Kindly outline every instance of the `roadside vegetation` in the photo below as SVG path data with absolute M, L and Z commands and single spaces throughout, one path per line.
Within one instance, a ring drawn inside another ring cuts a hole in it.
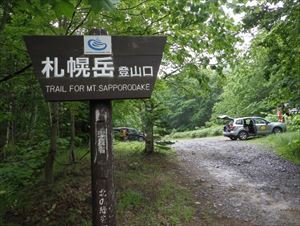
M 195 205 L 193 201 L 191 191 L 185 187 L 185 180 L 177 169 L 176 162 L 177 162 L 175 153 L 170 148 L 160 148 L 154 155 L 148 156 L 143 153 L 143 144 L 138 142 L 120 143 L 115 146 L 116 150 L 116 178 L 117 194 L 118 222 L 122 225 L 134 225 L 138 226 L 143 225 L 191 225 L 195 209 Z
M 276 153 L 284 158 L 297 164 L 300 165 L 300 131 L 297 131 L 293 132 L 289 132 L 278 134 L 274 134 L 269 136 L 254 140 L 255 143 L 259 143 L 268 146 L 272 147 L 276 152 Z
M 258 139 L 254 139 L 253 142 L 258 143 L 272 147 L 276 152 L 276 153 L 284 158 L 297 164 L 300 165 L 300 115 L 296 115 L 296 116 L 286 118 L 287 129 L 287 133 L 274 134 L 264 137 Z M 268 118 L 270 120 L 275 118 L 276 120 L 276 116 L 269 115 Z
M 223 134 L 223 126 L 221 125 L 216 125 L 214 126 L 201 128 L 194 130 L 182 132 L 174 132 L 169 135 L 165 136 L 164 140 L 165 139 L 175 139 L 194 138 L 198 138 L 215 136 L 219 136 Z
M 91 225 L 90 162 L 89 152 L 86 148 L 76 149 L 76 155 L 83 158 L 75 164 L 68 164 L 68 154 L 62 143 L 55 167 L 56 171 L 54 175 L 56 183 L 51 186 L 44 183 L 42 178 L 34 176 L 31 171 L 34 166 L 23 164 L 19 165 L 6 163 L 1 165 L 0 172 L 1 183 L 0 192 L 0 225 L 56 225 L 76 225 L 87 226 Z M 160 148 L 154 155 L 148 156 L 143 152 L 144 144 L 140 142 L 118 142 L 114 145 L 115 165 L 115 182 L 117 189 L 117 217 L 118 225 L 146 226 L 159 225 L 190 225 L 195 211 L 191 193 L 185 186 L 185 180 L 176 169 L 177 160 L 174 152 L 168 148 Z

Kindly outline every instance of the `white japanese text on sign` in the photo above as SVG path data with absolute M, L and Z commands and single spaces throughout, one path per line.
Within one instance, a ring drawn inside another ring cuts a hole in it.
M 54 57 L 51 59 L 50 57 L 46 57 L 46 59 L 40 63 L 44 65 L 41 73 L 47 78 L 55 77 L 58 78 L 64 77 L 75 78 L 81 77 L 85 78 L 94 77 L 94 78 L 101 77 L 114 77 L 114 70 L 113 61 L 112 57 L 100 57 L 94 58 L 93 63 L 91 68 L 90 63 L 90 59 L 87 57 L 79 57 L 75 58 L 71 57 L 67 60 L 66 65 L 66 70 L 62 68 L 59 68 L 59 61 L 58 57 Z M 153 77 L 153 66 L 118 66 L 117 76 L 125 78 L 126 77 Z

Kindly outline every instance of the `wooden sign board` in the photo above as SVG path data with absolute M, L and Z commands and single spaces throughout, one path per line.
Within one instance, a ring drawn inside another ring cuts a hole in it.
M 108 36 L 91 35 L 87 36 L 25 36 L 25 42 L 30 55 L 37 78 L 41 85 L 44 96 L 47 101 L 91 100 L 112 99 L 129 99 L 150 98 L 161 62 L 164 46 L 166 42 L 166 37 L 158 36 Z

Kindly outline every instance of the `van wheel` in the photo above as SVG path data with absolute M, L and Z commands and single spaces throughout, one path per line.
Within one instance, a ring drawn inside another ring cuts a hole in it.
M 279 127 L 275 127 L 275 129 L 274 127 L 272 132 L 276 134 L 277 133 L 281 133 L 282 131 L 283 130 Z
M 238 136 L 240 140 L 246 140 L 248 137 L 248 133 L 246 131 L 243 131 L 239 132 Z
M 237 137 L 232 136 L 228 138 L 232 139 L 230 140 L 237 140 Z

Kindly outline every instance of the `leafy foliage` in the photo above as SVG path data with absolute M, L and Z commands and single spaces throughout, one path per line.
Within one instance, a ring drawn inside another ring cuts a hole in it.
M 189 76 L 187 72 L 166 80 L 168 87 L 165 92 L 164 99 L 167 109 L 164 120 L 166 120 L 165 127 L 170 130 L 174 129 L 179 130 L 185 130 L 192 129 L 203 126 L 210 118 L 213 106 L 217 99 L 221 91 L 221 89 L 218 83 L 219 81 L 218 75 L 213 71 L 207 69 Z
M 226 114 L 233 117 L 240 116 L 259 115 L 263 114 L 273 108 L 274 108 L 274 102 L 269 101 L 269 96 L 274 84 L 265 79 L 263 71 L 265 66 L 266 58 L 265 50 L 262 48 L 255 49 L 247 56 L 243 59 L 241 59 L 238 65 L 231 71 L 230 71 L 226 77 L 226 84 L 223 88 L 223 92 L 220 96 L 220 100 L 214 107 L 214 119 L 217 115 Z M 276 104 L 281 103 L 280 99 Z
M 299 12 L 300 8 L 300 3 L 297 1 L 273 1 L 269 2 L 263 2 L 254 8 L 249 8 L 250 12 L 244 20 L 245 22 L 245 28 L 250 28 L 258 25 L 263 32 L 260 40 L 255 44 L 259 47 L 264 47 L 267 51 L 266 53 L 267 59 L 264 70 L 264 75 L 267 80 L 274 84 L 274 86 L 270 95 L 272 99 L 276 98 L 280 100 L 295 104 L 299 103 L 300 93 L 299 94 L 300 80 L 299 54 L 300 52 L 299 48 L 300 42 L 299 34 L 300 24 L 299 22 L 300 16 Z M 256 18 L 254 20 L 250 18 Z
M 22 192 L 40 177 L 49 146 L 52 120 L 51 105 L 44 102 L 39 85 L 30 70 L 14 74 L 22 68 L 28 68 L 30 61 L 23 42 L 23 35 L 79 35 L 86 34 L 92 28 L 106 28 L 111 35 L 164 35 L 168 36 L 160 78 L 156 84 L 153 96 L 150 100 L 113 101 L 113 126 L 127 126 L 140 128 L 143 132 L 156 138 L 174 131 L 197 130 L 183 133 L 174 133 L 174 137 L 186 136 L 199 137 L 219 134 L 221 130 L 219 126 L 201 130 L 196 129 L 213 123 L 207 122 L 210 118 L 215 119 L 218 114 L 228 114 L 233 116 L 274 114 L 274 108 L 287 102 L 291 106 L 299 107 L 300 97 L 299 44 L 299 2 L 290 0 L 286 1 L 258 1 L 251 7 L 244 1 L 212 1 L 158 0 L 154 1 L 124 0 L 5 0 L 0 2 L 0 81 L 5 81 L 0 83 L 0 174 L 1 180 L 0 191 L 1 215 L 10 208 L 23 205 Z M 86 146 L 89 142 L 89 118 L 88 103 L 84 102 L 58 103 L 58 106 L 58 151 L 58 161 L 67 162 L 69 145 L 73 133 L 71 132 L 72 116 L 76 118 L 75 129 L 75 146 Z M 237 56 L 239 52 L 234 48 L 240 31 L 253 31 L 253 27 L 258 29 L 258 34 L 246 54 Z M 124 189 L 125 193 L 121 202 L 121 208 L 136 209 L 145 197 L 138 190 Z M 173 215 L 172 226 L 191 219 L 191 210 L 187 208 L 182 212 L 179 205 L 166 208 L 158 204 L 154 207 L 162 211 L 164 216 L 177 211 L 180 218 Z M 228 12 L 231 8 L 235 13 L 245 13 L 242 26 L 236 23 Z M 173 199 L 172 189 L 167 183 L 161 191 L 163 199 Z M 291 150 L 298 150 L 298 141 L 294 136 L 287 142 Z M 299 129 L 298 116 L 288 121 L 290 128 Z M 55 164 L 55 175 L 63 171 L 64 165 Z M 74 222 L 77 214 L 76 210 L 72 210 L 69 222 Z M 170 223 L 163 219 L 162 224 Z M 184 195 L 180 199 L 185 202 Z
M 0 216 L 2 216 L 8 209 L 17 207 L 20 208 L 25 205 L 28 200 L 24 194 L 30 187 L 34 186 L 42 171 L 44 166 L 44 158 L 49 148 L 49 140 L 45 140 L 38 143 L 31 143 L 26 145 L 26 148 L 22 148 L 18 147 L 14 154 L 11 153 L 9 157 L 8 155 L 5 160 L 0 163 L 0 179 L 2 182 L 0 185 L 0 200 L 2 200 L 0 207 Z M 68 145 L 68 141 L 64 139 L 60 139 L 58 142 L 59 149 L 62 151 L 67 149 Z
M 300 131 L 300 115 L 294 115 L 296 116 L 286 117 L 286 122 L 288 126 L 289 130 L 290 131 Z
M 289 132 L 275 135 L 271 135 L 259 141 L 259 142 L 267 145 L 271 145 L 276 151 L 279 155 L 299 165 L 300 165 L 300 134 L 299 130 L 295 132 Z
M 249 29 L 256 26 L 260 27 L 260 32 L 252 43 L 251 47 L 247 54 L 239 58 L 238 64 L 227 73 L 227 81 L 224 87 L 224 91 L 220 97 L 220 101 L 214 108 L 215 113 L 213 118 L 219 114 L 228 114 L 234 116 L 259 115 L 264 115 L 279 106 L 287 103 L 289 108 L 295 107 L 299 107 L 300 87 L 299 46 L 300 42 L 299 35 L 299 11 L 300 3 L 293 1 L 288 1 L 284 2 L 276 1 L 267 2 L 263 2 L 246 10 L 247 13 L 244 19 L 244 28 Z
M 189 138 L 200 138 L 213 136 L 217 136 L 222 135 L 223 127 L 224 126 L 217 126 L 215 125 L 208 128 L 200 128 L 196 130 L 187 131 L 183 132 L 174 132 L 164 138 L 168 139 L 172 139 Z

